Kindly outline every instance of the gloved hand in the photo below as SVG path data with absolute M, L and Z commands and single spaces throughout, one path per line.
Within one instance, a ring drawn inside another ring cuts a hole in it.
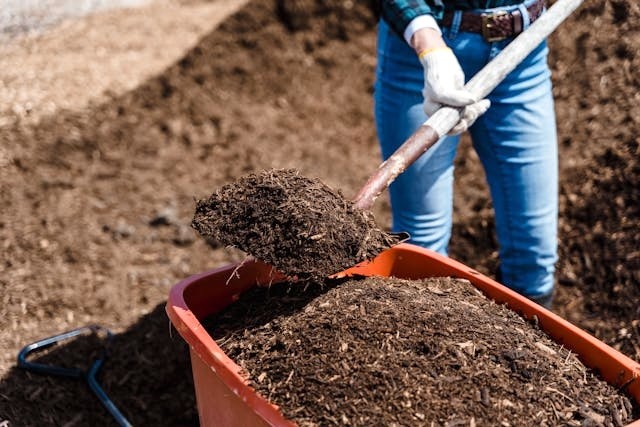
M 423 107 L 426 114 L 431 117 L 442 105 L 457 107 L 466 107 L 461 114 L 461 119 L 448 134 L 457 135 L 468 129 L 480 115 L 487 111 L 491 102 L 487 99 L 477 101 L 469 91 L 464 88 L 464 74 L 456 57 L 448 47 L 438 47 L 420 52 L 419 58 L 424 70 L 424 77 L 425 83 L 423 91 L 424 101 Z

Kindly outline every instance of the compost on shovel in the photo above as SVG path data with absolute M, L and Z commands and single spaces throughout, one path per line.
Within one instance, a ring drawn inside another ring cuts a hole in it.
M 400 237 L 385 232 L 378 228 L 371 213 L 357 208 L 339 192 L 335 191 L 319 180 L 305 177 L 292 169 L 280 169 L 247 175 L 232 183 L 225 185 L 207 199 L 198 201 L 192 225 L 202 236 L 239 249 L 272 266 L 282 273 L 292 277 L 320 279 L 372 258 L 399 241 Z

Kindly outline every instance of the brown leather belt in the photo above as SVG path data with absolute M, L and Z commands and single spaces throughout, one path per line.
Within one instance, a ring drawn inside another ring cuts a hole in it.
M 522 32 L 523 28 L 523 18 L 519 9 L 508 12 L 499 10 L 491 13 L 483 13 L 463 12 L 461 18 L 459 31 L 466 32 L 472 32 L 482 34 L 486 41 L 491 42 L 499 41 L 516 35 Z M 545 4 L 545 0 L 538 0 L 527 8 L 531 24 L 542 14 Z M 440 24 L 443 27 L 450 27 L 453 22 L 454 12 L 446 11 Z

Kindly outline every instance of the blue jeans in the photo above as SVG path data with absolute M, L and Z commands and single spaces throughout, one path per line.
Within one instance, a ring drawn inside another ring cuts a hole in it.
M 499 250 L 501 282 L 527 297 L 547 296 L 553 291 L 555 263 L 557 259 L 558 166 L 555 116 L 550 73 L 547 64 L 547 45 L 543 42 L 490 94 L 491 108 L 469 128 L 475 149 L 483 165 L 493 201 Z M 446 255 L 452 226 L 454 163 L 459 137 L 448 136 L 443 138 L 397 178 L 390 188 L 394 231 L 408 231 L 413 243 L 432 249 Z M 427 119 L 422 108 L 423 70 L 413 50 L 382 21 L 378 29 L 378 59 L 374 99 L 377 131 L 383 157 L 387 158 Z M 443 29 L 443 38 L 456 54 L 468 80 L 474 75 L 507 45 L 510 40 L 488 43 L 479 34 L 458 32 L 454 26 Z

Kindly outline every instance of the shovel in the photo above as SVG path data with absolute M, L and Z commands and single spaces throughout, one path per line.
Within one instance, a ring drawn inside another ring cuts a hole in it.
M 341 194 L 325 199 L 330 190 L 298 175 L 296 171 L 268 171 L 258 176 L 249 176 L 215 193 L 207 200 L 198 201 L 192 225 L 202 236 L 239 248 L 270 265 L 290 277 L 326 277 L 371 257 L 408 237 L 406 233 L 387 234 L 376 227 L 370 209 L 378 196 L 410 165 L 459 122 L 461 109 L 442 106 L 383 163 L 351 201 L 344 200 Z M 478 99 L 483 99 L 573 11 L 581 4 L 583 0 L 559 0 L 469 81 L 465 87 Z
M 384 162 L 380 166 L 361 189 L 354 199 L 354 203 L 357 208 L 364 210 L 369 210 L 377 198 L 395 179 L 399 175 L 442 137 L 448 133 L 460 120 L 461 108 L 443 106 L 424 123 Z M 554 5 L 528 28 L 519 35 L 489 63 L 472 78 L 465 86 L 476 99 L 484 99 L 496 88 L 503 79 L 545 39 L 576 9 L 580 6 L 583 0 L 558 0 Z

